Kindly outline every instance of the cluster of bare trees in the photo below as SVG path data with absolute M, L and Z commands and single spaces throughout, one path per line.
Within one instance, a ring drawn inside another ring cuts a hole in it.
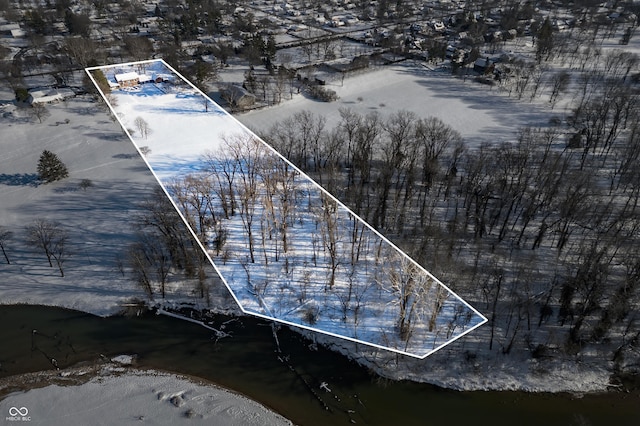
M 44 219 L 36 219 L 29 225 L 24 228 L 24 234 L 23 241 L 28 247 L 45 255 L 49 266 L 58 268 L 61 278 L 65 276 L 64 264 L 69 256 L 68 244 L 69 238 L 69 234 L 62 224 Z M 10 230 L 3 226 L 0 226 L 0 249 L 7 264 L 11 264 L 13 258 L 8 255 L 16 240 L 14 231 Z
M 196 297 L 209 303 L 211 280 L 211 271 L 207 260 L 200 248 L 169 200 L 161 189 L 157 188 L 152 195 L 141 203 L 139 212 L 134 221 L 135 239 L 128 248 L 126 258 L 126 265 L 133 278 L 145 292 L 152 301 L 158 293 L 163 300 L 172 281 L 178 282 L 186 279 L 194 284 L 194 288 L 189 291 Z
M 560 129 L 522 129 L 512 142 L 466 149 L 458 133 L 436 118 L 418 119 L 413 113 L 401 111 L 386 118 L 371 114 L 365 116 L 343 109 L 338 128 L 326 129 L 324 119 L 304 111 L 276 125 L 267 140 L 354 210 L 387 235 L 431 271 L 450 280 L 449 284 L 487 313 L 491 320 L 486 329 L 488 346 L 509 354 L 514 349 L 522 351 L 553 348 L 577 355 L 587 344 L 622 363 L 624 356 L 635 357 L 640 333 L 637 326 L 640 295 L 638 287 L 638 256 L 640 217 L 640 173 L 636 166 L 640 152 L 637 94 L 607 80 L 599 80 L 598 86 L 588 86 L 584 98 L 578 96 L 571 126 L 580 130 L 578 143 Z M 412 312 L 410 299 L 406 299 L 402 312 Z
M 335 59 L 339 54 L 341 58 L 345 49 L 345 45 L 346 41 L 344 39 L 340 39 L 326 38 L 328 39 L 321 40 L 315 43 L 305 43 L 300 46 L 300 50 L 305 59 L 307 64 L 312 64 L 318 62 L 329 61 Z M 312 31 L 308 29 L 306 36 L 308 39 L 313 37 Z
M 571 107 L 581 107 L 584 103 L 597 95 L 605 99 L 611 91 L 626 90 L 630 78 L 636 73 L 640 60 L 637 54 L 619 49 L 604 50 L 588 42 L 582 43 L 578 40 L 568 37 L 563 43 L 559 43 L 555 54 L 543 62 L 537 62 L 514 59 L 501 65 L 499 79 L 501 87 L 516 98 L 531 100 L 538 98 L 548 99 L 553 108 L 572 86 L 579 99 Z
M 368 329 L 384 330 L 391 323 L 398 333 L 381 337 L 372 343 L 391 345 L 400 349 L 424 350 L 423 346 L 427 341 L 430 350 L 440 344 L 459 328 L 473 325 L 471 312 L 457 300 L 450 301 L 450 311 L 440 318 L 450 293 L 371 230 L 366 224 L 343 208 L 260 141 L 248 134 L 225 136 L 219 149 L 204 153 L 201 170 L 175 178 L 167 186 L 169 193 L 198 240 L 207 249 L 238 298 L 246 302 L 245 308 L 292 321 L 311 325 L 321 320 L 340 318 L 346 334 L 356 336 L 364 323 Z M 153 211 L 153 222 L 146 215 L 144 221 L 146 232 L 163 241 L 164 249 L 144 244 L 144 238 L 133 246 L 129 257 L 135 264 L 136 278 L 151 296 L 157 286 L 163 293 L 169 267 L 176 260 L 188 263 L 191 247 L 179 239 L 177 216 L 161 214 L 169 206 L 155 203 L 144 210 Z M 309 163 L 319 171 L 327 168 L 322 152 L 316 152 L 323 134 L 322 126 L 308 112 L 302 114 L 315 123 L 305 127 L 305 141 L 302 145 L 310 157 Z M 447 133 L 441 124 L 425 120 L 419 129 L 432 135 Z M 430 145 L 429 156 L 438 157 L 440 148 Z M 399 178 L 393 175 L 388 186 L 398 185 Z M 407 122 L 398 122 L 395 129 L 398 133 Z M 455 309 L 465 314 L 456 316 Z
M 135 118 L 134 123 L 141 137 L 145 138 L 143 139 L 148 139 L 148 137 L 151 132 L 148 122 L 143 118 L 139 116 Z
M 377 228 L 386 230 L 395 229 L 402 233 L 407 212 L 412 204 L 420 207 L 422 225 L 428 218 L 429 195 L 435 182 L 447 177 L 446 182 L 455 175 L 460 156 L 464 150 L 460 134 L 436 118 L 418 118 L 413 112 L 399 111 L 384 120 L 378 113 L 372 113 L 364 116 L 347 109 L 340 109 L 342 119 L 336 129 L 326 129 L 324 118 L 315 116 L 305 110 L 276 124 L 266 138 L 277 150 L 314 176 L 318 182 L 341 199 L 346 201 L 352 210 Z
M 255 95 L 258 100 L 267 105 L 273 105 L 281 103 L 285 99 L 291 99 L 297 91 L 297 86 L 296 73 L 282 66 L 275 69 L 268 73 L 263 72 L 257 73 L 252 69 L 248 70 L 245 74 L 245 79 L 243 85 L 248 91 Z

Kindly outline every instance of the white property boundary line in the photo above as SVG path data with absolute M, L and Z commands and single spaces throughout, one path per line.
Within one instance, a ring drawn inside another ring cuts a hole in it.
M 140 155 L 191 234 L 223 282 L 242 311 L 247 314 L 277 322 L 346 340 L 417 358 L 423 359 L 474 330 L 487 322 L 487 318 L 469 304 L 443 283 L 355 213 L 272 147 L 260 138 L 232 115 L 222 108 L 214 101 L 162 59 L 148 60 L 122 63 L 84 68 L 87 74 L 114 116 Z M 91 72 L 92 71 L 110 68 L 134 66 L 142 64 L 156 63 L 160 62 L 197 92 L 219 109 L 256 140 L 261 142 L 266 148 L 303 176 L 323 193 L 329 197 L 394 249 L 426 275 L 448 291 L 463 304 L 481 318 L 481 322 L 450 340 L 431 350 L 424 355 L 419 355 L 338 334 L 320 329 L 245 310 L 232 289 L 187 221 L 160 179 L 145 157 L 115 110 L 100 89 Z

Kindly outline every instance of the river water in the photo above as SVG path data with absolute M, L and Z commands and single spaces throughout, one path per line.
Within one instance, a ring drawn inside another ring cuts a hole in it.
M 351 424 L 378 425 L 545 425 L 623 425 L 640 426 L 640 393 L 612 393 L 578 398 L 561 394 L 530 394 L 519 392 L 460 392 L 445 390 L 429 385 L 381 380 L 342 356 L 321 348 L 310 350 L 308 341 L 283 327 L 278 333 L 282 353 L 278 354 L 271 328 L 268 323 L 252 318 L 232 319 L 225 327 L 234 337 L 216 340 L 211 331 L 192 323 L 164 316 L 148 315 L 132 318 L 117 317 L 101 318 L 75 311 L 41 306 L 0 306 L 0 377 L 54 368 L 51 359 L 61 368 L 83 361 L 89 361 L 124 353 L 138 355 L 138 366 L 165 370 L 201 377 L 244 394 L 272 408 L 300 425 L 344 425 Z M 322 382 L 326 382 L 331 392 L 319 388 Z M 218 325 L 230 318 L 220 317 Z

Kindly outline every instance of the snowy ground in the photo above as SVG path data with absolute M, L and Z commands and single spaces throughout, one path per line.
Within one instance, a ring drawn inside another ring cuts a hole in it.
M 326 119 L 326 128 L 333 129 L 340 120 L 339 108 L 349 108 L 361 114 L 376 112 L 384 117 L 400 110 L 412 111 L 419 117 L 435 116 L 459 131 L 469 147 L 488 141 L 497 142 L 510 139 L 521 126 L 547 126 L 550 118 L 549 110 L 536 105 L 520 103 L 495 89 L 491 90 L 469 79 L 465 82 L 451 77 L 448 71 L 433 71 L 422 62 L 406 61 L 400 64 L 385 67 L 346 78 L 343 84 L 338 80 L 328 83 L 326 87 L 337 92 L 339 101 L 327 103 L 308 98 L 302 95 L 295 95 L 293 99 L 280 105 L 235 115 L 241 122 L 259 135 L 266 133 L 274 123 L 303 110 L 308 110 Z
M 20 386 L 23 381 L 40 383 L 45 386 L 12 393 L 0 401 L 0 412 L 9 424 L 20 424 L 26 420 L 29 424 L 53 426 L 74 424 L 79 425 L 116 424 L 120 425 L 139 424 L 167 425 L 200 424 L 227 426 L 259 425 L 264 426 L 292 425 L 290 421 L 252 400 L 211 384 L 185 377 L 152 370 L 140 370 L 109 363 L 96 372 L 89 368 L 76 368 L 55 373 L 43 372 L 0 380 L 0 390 Z
M 28 118 L 26 109 L 18 109 L 9 103 L 4 109 L 11 114 L 0 119 L 2 134 L 0 157 L 0 225 L 12 230 L 14 236 L 5 243 L 12 264 L 0 266 L 0 302 L 4 304 L 21 303 L 54 305 L 77 309 L 100 315 L 108 315 L 117 312 L 119 305 L 130 298 L 143 296 L 128 279 L 118 272 L 116 256 L 127 243 L 129 236 L 118 229 L 129 228 L 129 214 L 135 203 L 146 196 L 154 184 L 152 175 L 144 172 L 144 165 L 123 135 L 89 97 L 80 97 L 67 102 L 46 107 L 51 115 L 42 124 Z M 66 277 L 62 278 L 58 272 L 48 266 L 45 255 L 26 246 L 24 227 L 40 218 L 60 222 L 70 234 L 68 247 L 70 255 L 65 265 Z M 39 157 L 44 148 L 56 153 L 69 169 L 70 177 L 64 181 L 43 185 L 37 185 L 36 166 Z M 77 186 L 82 179 L 91 179 L 94 186 L 84 191 Z
M 610 389 L 610 371 L 601 363 L 595 365 L 587 363 L 579 364 L 568 358 L 547 359 L 543 361 L 516 356 L 496 356 L 485 352 L 470 360 L 464 356 L 467 349 L 473 348 L 474 344 L 461 339 L 428 357 L 426 362 L 420 360 L 405 358 L 398 364 L 395 358 L 380 351 L 356 348 L 352 342 L 334 339 L 320 335 L 307 335 L 312 339 L 387 377 L 397 380 L 409 380 L 432 384 L 440 387 L 462 391 L 504 391 L 549 392 L 553 393 L 568 392 L 579 394 L 605 392 Z
M 110 120 L 105 109 L 88 96 L 80 96 L 66 102 L 46 106 L 50 115 L 41 123 L 29 117 L 28 109 L 16 107 L 11 101 L 13 94 L 0 88 L 0 225 L 14 234 L 4 243 L 11 264 L 6 264 L 4 257 L 0 263 L 0 304 L 24 303 L 66 307 L 104 316 L 116 314 L 133 298 L 143 300 L 147 297 L 121 268 L 133 236 L 132 218 L 139 212 L 138 203 L 150 196 L 157 182 L 116 122 Z M 54 268 L 50 268 L 42 251 L 27 245 L 25 227 L 37 219 L 56 220 L 69 235 L 67 259 L 64 264 L 65 278 Z M 36 168 L 39 156 L 45 148 L 56 153 L 69 169 L 69 179 L 44 185 L 37 185 Z M 176 282 L 170 293 L 173 301 L 199 302 L 189 291 Z M 93 185 L 84 191 L 79 185 L 83 179 L 90 179 Z M 224 309 L 223 302 L 218 300 L 220 308 Z

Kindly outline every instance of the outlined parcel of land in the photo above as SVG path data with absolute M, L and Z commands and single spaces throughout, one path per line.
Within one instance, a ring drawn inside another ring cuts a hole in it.
M 242 310 L 247 313 L 419 358 L 423 358 L 485 323 L 487 319 L 275 151 L 161 60 L 157 60 L 90 68 L 87 71 L 125 131 L 145 160 Z

